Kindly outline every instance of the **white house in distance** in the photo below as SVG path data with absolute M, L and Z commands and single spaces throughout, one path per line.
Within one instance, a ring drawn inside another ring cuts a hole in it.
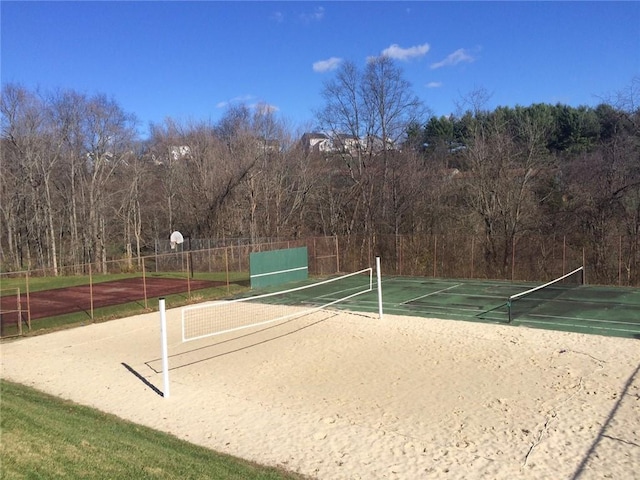
M 310 151 L 314 150 L 322 152 L 329 152 L 333 151 L 333 145 L 329 136 L 324 133 L 311 132 L 303 134 L 301 140 L 302 144 L 306 150 Z
M 170 153 L 174 161 L 176 161 L 180 159 L 190 155 L 191 151 L 190 147 L 185 145 L 180 145 L 182 146 L 171 146 L 170 149 Z
M 361 152 L 378 153 L 384 150 L 395 150 L 396 148 L 392 141 L 388 140 L 385 143 L 380 137 L 369 136 L 365 140 L 349 134 L 338 133 L 332 137 L 324 133 L 314 132 L 304 133 L 301 139 L 303 147 L 308 151 L 317 151 L 325 153 L 333 153 L 340 152 L 354 154 L 359 147 Z

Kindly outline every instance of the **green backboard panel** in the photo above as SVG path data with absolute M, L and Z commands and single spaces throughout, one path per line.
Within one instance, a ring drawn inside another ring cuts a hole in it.
M 271 251 L 250 253 L 250 275 L 252 288 L 260 288 L 282 284 L 294 281 L 304 280 L 308 278 L 308 256 L 307 247 L 284 249 Z

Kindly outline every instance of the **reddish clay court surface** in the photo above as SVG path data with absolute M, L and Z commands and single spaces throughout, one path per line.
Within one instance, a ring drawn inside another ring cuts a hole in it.
M 97 283 L 91 287 L 87 285 L 47 290 L 30 293 L 29 298 L 31 320 L 84 311 L 89 317 L 91 310 L 91 295 L 93 295 L 93 309 L 97 308 L 122 304 L 137 301 L 144 301 L 146 287 L 146 298 L 151 299 L 173 294 L 213 287 L 224 285 L 224 282 L 217 282 L 197 280 L 178 279 L 147 277 L 144 283 L 142 278 L 135 278 Z M 17 300 L 15 296 L 5 296 L 0 299 L 0 308 L 3 312 L 1 321 L 3 325 L 15 324 L 17 319 Z M 23 320 L 26 316 L 27 302 L 26 295 L 21 295 L 22 312 Z

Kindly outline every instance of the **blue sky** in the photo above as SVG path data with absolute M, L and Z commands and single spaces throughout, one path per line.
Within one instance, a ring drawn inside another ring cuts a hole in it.
M 219 120 L 228 105 L 267 103 L 294 128 L 312 129 L 315 111 L 321 107 L 323 83 L 332 78 L 339 62 L 349 60 L 364 68 L 367 58 L 385 53 L 396 58 L 406 80 L 410 82 L 414 91 L 437 116 L 455 113 L 458 104 L 474 90 L 483 89 L 491 95 L 487 107 L 556 103 L 594 106 L 630 85 L 634 76 L 640 75 L 640 2 L 242 2 L 171 2 L 157 1 L 123 2 L 15 2 L 3 0 L 0 4 L 1 22 L 1 81 L 47 91 L 62 88 L 89 94 L 106 94 L 139 119 L 142 133 L 150 122 L 161 123 L 167 116 L 181 122 Z

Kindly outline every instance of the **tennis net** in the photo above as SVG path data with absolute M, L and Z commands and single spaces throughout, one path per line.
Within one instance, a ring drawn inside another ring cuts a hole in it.
M 584 267 L 582 266 L 571 272 L 544 284 L 514 295 L 510 296 L 507 302 L 508 313 L 510 322 L 516 318 L 529 312 L 543 303 L 558 297 L 567 291 L 576 287 L 584 284 Z
M 353 273 L 281 291 L 231 300 L 210 302 L 199 305 L 186 307 L 182 311 L 182 342 L 200 339 L 275 322 L 287 320 L 323 309 L 373 290 L 373 268 L 368 268 Z

